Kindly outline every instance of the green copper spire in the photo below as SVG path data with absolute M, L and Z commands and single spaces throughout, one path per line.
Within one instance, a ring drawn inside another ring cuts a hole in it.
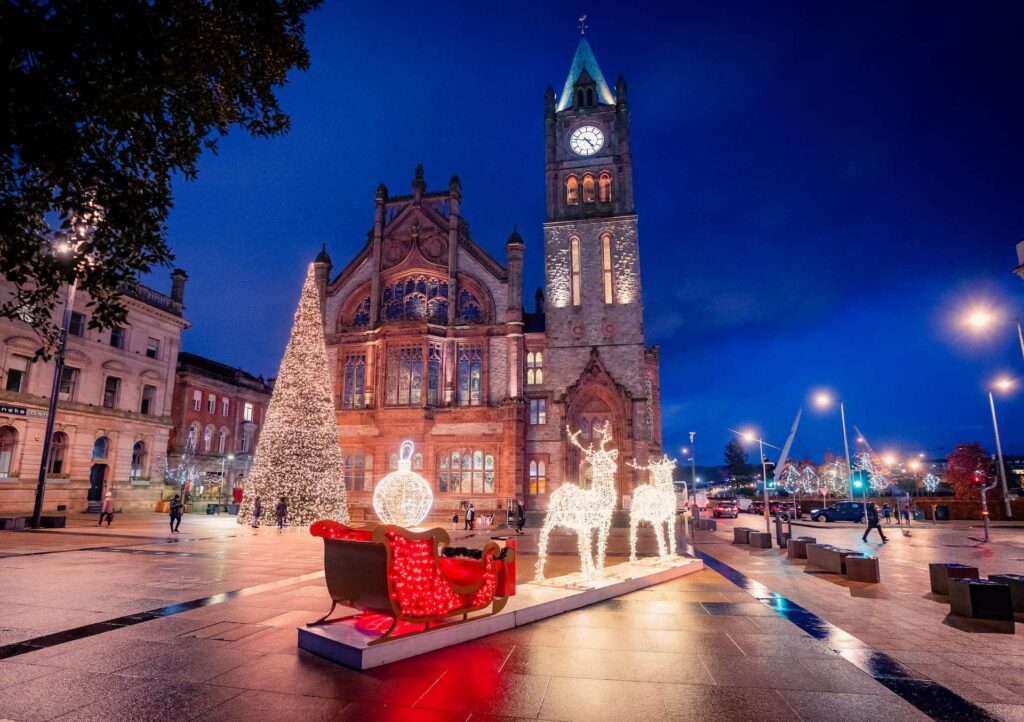
M 581 36 L 572 64 L 569 74 L 558 101 L 556 112 L 564 110 L 573 105 L 573 87 L 583 70 L 586 70 L 591 79 L 596 83 L 598 103 L 609 105 L 615 105 L 615 99 L 610 88 L 603 75 L 591 48 L 586 38 Z

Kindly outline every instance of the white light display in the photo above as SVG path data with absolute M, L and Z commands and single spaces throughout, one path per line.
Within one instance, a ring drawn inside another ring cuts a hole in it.
M 432 505 L 433 497 L 429 483 L 420 475 L 410 470 L 415 446 L 408 440 L 401 443 L 398 461 L 398 470 L 390 473 L 380 480 L 374 491 L 373 500 L 374 510 L 382 522 L 408 528 L 417 526 L 425 519 Z
M 649 471 L 655 483 L 638 486 L 633 491 L 633 498 L 630 510 L 630 562 L 636 562 L 636 552 L 637 530 L 640 522 L 650 522 L 653 528 L 661 559 L 666 560 L 675 554 L 676 544 L 675 530 L 676 498 L 672 477 L 677 462 L 666 455 L 660 460 L 642 466 L 637 465 L 635 459 L 630 465 L 633 469 Z
M 878 492 L 888 487 L 890 483 L 888 475 L 876 464 L 874 459 L 870 453 L 866 451 L 862 451 L 856 454 L 855 459 L 854 469 L 864 473 L 868 476 L 869 487 L 873 490 Z
M 535 581 L 543 581 L 549 535 L 555 527 L 566 527 L 577 534 L 582 576 L 588 580 L 603 572 L 607 544 L 612 515 L 616 502 L 615 478 L 618 450 L 604 448 L 613 439 L 607 420 L 603 425 L 594 427 L 594 433 L 600 435 L 599 447 L 595 449 L 593 442 L 586 448 L 579 443 L 579 430 L 574 434 L 566 428 L 572 443 L 583 452 L 592 469 L 592 482 L 589 490 L 573 484 L 564 484 L 550 494 L 548 509 L 539 539 Z M 593 552 L 593 536 L 596 532 L 597 558 L 595 563 Z
M 940 482 L 940 479 L 934 475 L 929 473 L 925 476 L 924 481 L 924 485 L 926 489 L 929 493 L 934 493 L 936 490 Z

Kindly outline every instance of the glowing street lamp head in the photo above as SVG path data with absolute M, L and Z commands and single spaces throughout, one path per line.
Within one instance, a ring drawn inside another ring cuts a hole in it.
M 1014 381 L 1008 377 L 1001 377 L 993 382 L 993 387 L 998 390 L 1006 392 L 1014 387 Z
M 894 466 L 897 462 L 897 457 L 891 453 L 887 453 L 882 457 L 882 461 L 888 466 Z
M 910 469 L 915 471 L 920 470 L 922 464 L 919 459 L 911 459 L 907 464 Z
M 815 405 L 819 408 L 828 408 L 832 406 L 834 402 L 833 396 L 829 393 L 825 391 L 819 391 L 814 394 L 813 400 Z
M 976 332 L 984 331 L 991 327 L 996 321 L 996 315 L 989 309 L 982 307 L 976 307 L 968 312 L 964 317 L 964 324 Z
M 742 432 L 741 431 L 741 435 L 744 440 L 748 442 L 753 442 L 757 440 L 757 437 L 754 431 L 746 430 Z

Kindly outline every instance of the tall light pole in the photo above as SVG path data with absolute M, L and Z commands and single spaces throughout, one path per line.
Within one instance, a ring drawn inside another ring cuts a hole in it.
M 763 487 L 764 515 L 766 526 L 766 530 L 770 535 L 771 531 L 771 521 L 770 506 L 767 482 L 767 460 L 764 453 L 764 445 L 773 446 L 766 443 L 760 435 L 756 435 L 751 431 L 745 432 L 733 432 L 740 434 L 744 440 L 750 442 L 757 441 L 761 458 Z
M 54 371 L 49 402 L 35 498 L 31 526 L 34 530 L 40 528 L 45 493 L 47 472 L 61 379 L 64 366 L 67 338 L 72 311 L 77 288 L 77 277 L 74 277 L 67 288 L 62 323 L 54 360 Z M 58 246 L 58 253 L 66 254 L 72 252 L 71 242 L 65 241 Z
M 1001 378 L 995 382 L 989 390 L 988 394 L 990 403 L 997 454 L 999 480 L 1002 488 L 1003 497 L 1007 519 L 1012 519 L 1012 509 L 1009 497 L 1004 465 L 1001 443 L 994 401 L 993 388 L 1002 391 L 1007 391 L 1013 387 L 1013 381 L 1008 378 Z
M 845 458 L 848 475 L 848 493 L 851 500 L 853 499 L 853 488 L 852 467 L 850 457 L 844 402 L 840 398 L 838 401 L 840 411 L 844 446 Z M 836 401 L 831 394 L 825 391 L 820 391 L 814 395 L 814 404 L 820 408 L 829 408 Z M 866 500 L 865 502 L 865 516 L 866 514 Z

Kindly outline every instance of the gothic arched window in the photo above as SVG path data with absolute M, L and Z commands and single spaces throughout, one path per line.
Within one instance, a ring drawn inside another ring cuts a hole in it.
M 583 89 L 578 89 L 576 95 L 576 103 L 577 107 L 583 107 L 585 103 L 585 95 Z
M 369 325 L 370 313 L 370 298 L 366 297 L 363 301 L 356 309 L 353 316 L 352 325 L 357 327 Z
M 480 348 L 459 344 L 458 349 L 458 361 L 457 365 L 458 379 L 458 396 L 457 401 L 459 406 L 473 406 L 482 404 L 482 357 Z
M 95 440 L 93 450 L 93 459 L 107 459 L 109 452 L 109 439 L 106 437 L 100 437 Z
M 613 289 L 613 280 L 611 246 L 611 237 L 607 234 L 601 235 L 602 247 L 602 270 L 603 282 L 604 304 L 610 304 L 614 302 Z
M 364 404 L 365 368 L 365 353 L 347 354 L 343 375 L 343 385 L 342 408 L 363 408 Z
M 480 302 L 474 294 L 464 288 L 459 294 L 459 320 L 464 323 L 480 323 L 484 321 L 483 315 Z
M 593 203 L 595 200 L 595 184 L 593 176 L 589 174 L 583 175 L 583 199 L 584 203 Z
M 573 306 L 581 306 L 581 270 L 580 243 L 578 238 L 571 238 L 571 286 L 572 302 Z
M 579 201 L 579 180 L 574 176 L 569 176 L 566 180 L 566 204 L 571 206 L 578 205 Z
M 427 404 L 431 406 L 440 406 L 441 348 L 439 344 L 431 343 L 429 347 L 427 367 Z
M 528 385 L 543 384 L 543 352 L 537 352 L 529 352 L 527 355 L 527 375 L 526 382 Z
M 586 91 L 586 104 L 588 107 L 594 105 L 594 92 L 592 88 L 588 88 Z
M 444 323 L 447 319 L 448 284 L 435 278 L 420 276 L 399 281 L 384 288 L 382 301 L 384 318 L 391 321 L 408 320 L 428 320 L 434 323 Z
M 12 471 L 18 439 L 18 434 L 16 429 L 11 426 L 2 426 L 0 429 L 0 478 L 7 478 Z
M 612 201 L 612 180 L 611 175 L 607 172 L 602 172 L 599 177 L 598 188 L 598 198 L 600 202 L 605 203 Z
M 146 447 L 144 441 L 137 441 L 133 447 L 130 470 L 130 477 L 134 479 L 140 478 L 144 476 L 144 472 L 146 457 Z
M 203 435 L 203 452 L 211 452 L 214 429 L 212 425 L 208 425 L 204 430 Z

